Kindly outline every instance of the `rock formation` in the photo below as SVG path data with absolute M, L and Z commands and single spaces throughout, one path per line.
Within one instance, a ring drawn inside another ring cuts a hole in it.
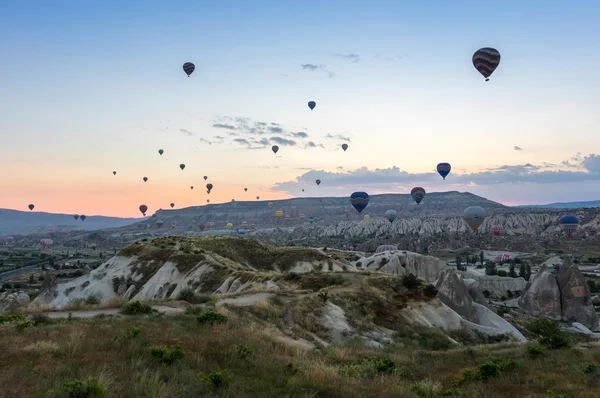
M 17 310 L 24 307 L 28 306 L 30 302 L 30 297 L 25 292 L 22 291 L 14 293 L 8 293 L 6 292 L 0 293 L 0 312 L 7 312 Z

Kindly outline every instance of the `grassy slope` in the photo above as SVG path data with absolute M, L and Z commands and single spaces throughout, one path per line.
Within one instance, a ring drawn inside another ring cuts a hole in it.
M 229 317 L 227 324 L 199 324 L 194 317 L 186 315 L 174 317 L 145 316 L 116 319 L 93 319 L 30 327 L 19 333 L 13 324 L 0 325 L 0 396 L 20 397 L 39 396 L 68 396 L 62 385 L 73 378 L 84 380 L 89 376 L 99 378 L 108 387 L 109 397 L 193 397 L 197 396 L 224 397 L 418 397 L 410 388 L 411 383 L 424 380 L 435 389 L 449 388 L 464 368 L 474 367 L 492 357 L 502 357 L 518 361 L 522 365 L 515 370 L 507 371 L 499 378 L 481 382 L 468 382 L 454 395 L 473 397 L 546 397 L 547 390 L 566 394 L 570 397 L 595 397 L 600 380 L 600 374 L 584 375 L 582 368 L 589 362 L 600 363 L 600 343 L 586 343 L 578 348 L 548 351 L 539 359 L 528 358 L 522 346 L 508 344 L 483 346 L 445 351 L 428 351 L 410 347 L 398 347 L 385 351 L 357 347 L 333 348 L 312 352 L 301 352 L 265 338 L 266 329 L 253 326 L 233 313 L 225 311 Z M 172 345 L 181 344 L 185 352 L 185 359 L 170 366 L 159 363 L 150 357 L 148 345 Z M 221 389 L 211 389 L 194 381 L 197 373 L 226 369 L 233 377 L 231 386 Z M 399 367 L 392 373 L 378 373 L 370 361 L 379 358 L 393 359 Z M 138 339 L 126 342 L 113 342 L 112 337 L 134 326 L 142 330 Z M 243 360 L 235 350 L 236 343 L 254 348 L 254 354 Z

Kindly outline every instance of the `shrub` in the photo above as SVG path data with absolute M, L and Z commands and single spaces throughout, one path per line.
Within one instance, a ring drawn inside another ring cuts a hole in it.
M 74 398 L 103 398 L 107 396 L 107 391 L 106 387 L 101 384 L 97 379 L 90 377 L 85 381 L 83 382 L 75 378 L 72 382 L 66 382 L 63 386 L 69 393 L 69 397 Z
M 478 365 L 477 369 L 464 369 L 459 379 L 454 382 L 454 386 L 458 387 L 468 381 L 483 381 L 495 378 L 499 378 L 504 370 L 508 370 L 517 367 L 518 365 L 515 361 L 502 358 L 492 358 L 484 363 Z
M 91 294 L 85 299 L 85 303 L 89 305 L 95 305 L 100 304 L 100 298 L 99 296 L 95 294 Z
M 21 314 L 17 314 L 15 315 L 0 315 L 0 324 L 12 322 L 25 320 L 26 316 Z
M 55 324 L 56 322 L 55 320 L 51 318 L 44 314 L 35 314 L 31 316 L 32 323 L 33 321 L 34 326 L 49 325 Z
M 289 281 L 297 280 L 301 279 L 301 276 L 299 274 L 292 272 L 287 272 L 284 276 L 284 280 Z
M 235 350 L 239 357 L 243 359 L 245 359 L 252 355 L 254 351 L 251 347 L 244 345 L 235 345 Z
M 504 315 L 508 314 L 511 311 L 506 307 L 498 307 L 496 312 L 499 316 L 504 317 Z
M 498 270 L 497 273 L 497 275 L 503 277 L 507 277 L 508 275 L 508 273 L 504 270 Z
M 180 345 L 171 347 L 169 350 L 167 347 L 150 347 L 150 353 L 152 357 L 167 365 L 171 365 L 178 360 L 182 360 L 186 357 L 184 351 Z
M 114 336 L 113 339 L 114 341 L 125 340 L 132 340 L 138 337 L 141 331 L 140 328 L 134 326 L 131 329 L 123 331 L 120 335 Z
M 33 325 L 32 321 L 29 319 L 24 319 L 17 322 L 16 328 L 18 332 L 21 332 L 27 328 L 32 327 Z
M 211 387 L 216 388 L 221 388 L 229 386 L 232 380 L 232 375 L 226 370 L 222 370 L 220 371 L 214 371 L 207 375 L 200 373 L 196 375 L 196 381 Z
M 483 290 L 482 293 L 483 294 L 485 298 L 489 298 L 491 295 L 490 291 L 486 289 L 487 290 Z
M 178 300 L 181 300 L 186 301 L 190 303 L 196 303 L 197 299 L 197 295 L 194 289 L 187 287 L 189 288 L 185 288 L 180 291 L 177 297 Z
M 436 287 L 432 284 L 427 284 L 423 290 L 424 295 L 429 298 L 432 298 L 437 296 L 438 291 Z
M 380 373 L 393 373 L 399 369 L 397 365 L 393 360 L 389 359 L 380 359 L 375 362 L 375 369 Z
M 544 347 L 538 344 L 528 344 L 526 347 L 526 351 L 530 356 L 535 357 L 540 356 L 544 353 L 545 349 Z
M 123 311 L 124 313 L 129 315 L 146 314 L 150 314 L 152 311 L 152 307 L 149 305 L 136 300 L 136 301 L 131 302 L 127 303 Z
M 416 290 L 421 284 L 421 282 L 414 274 L 410 273 L 403 276 L 402 281 L 403 286 L 411 290 Z
M 558 322 L 547 318 L 541 318 L 531 321 L 525 325 L 525 329 L 530 333 L 536 337 L 541 345 L 549 349 L 556 349 L 569 347 L 571 343 L 571 337 L 566 333 L 561 331 Z
M 600 365 L 597 364 L 593 362 L 590 363 L 589 363 L 584 367 L 583 371 L 585 374 L 589 374 L 594 372 L 599 369 L 600 369 Z
M 215 323 L 223 323 L 227 321 L 227 317 L 217 312 L 211 311 L 207 311 L 197 316 L 197 318 L 198 322 L 203 323 L 210 323 L 211 325 Z

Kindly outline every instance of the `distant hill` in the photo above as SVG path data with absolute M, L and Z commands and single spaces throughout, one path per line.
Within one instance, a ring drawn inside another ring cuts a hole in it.
M 98 216 L 88 216 L 85 221 L 75 220 L 72 215 L 64 214 L 57 214 L 41 212 L 28 212 L 6 209 L 0 209 L 0 235 L 40 233 L 50 228 L 55 228 L 58 230 L 96 230 L 126 226 L 141 220 L 138 218 L 125 218 Z
M 513 206 L 516 208 L 546 208 L 565 209 L 588 208 L 593 208 L 600 207 L 600 200 L 593 201 L 589 201 L 569 202 L 560 202 L 542 205 L 525 205 Z

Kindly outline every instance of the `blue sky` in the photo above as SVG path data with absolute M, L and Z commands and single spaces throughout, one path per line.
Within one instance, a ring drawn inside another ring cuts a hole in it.
M 250 199 L 258 195 L 265 199 L 304 195 L 346 195 L 355 190 L 407 193 L 414 184 L 432 191 L 467 190 L 508 204 L 599 199 L 600 169 L 593 155 L 600 152 L 597 130 L 600 119 L 596 70 L 600 60 L 600 4 L 592 1 L 505 1 L 498 3 L 433 1 L 251 1 L 24 1 L 0 3 L 0 131 L 3 153 L 0 207 L 21 208 L 35 201 L 39 210 L 133 215 L 141 201 L 156 209 L 173 201 L 182 206 L 205 203 L 202 175 L 209 175 L 215 187 L 211 196 L 213 202 Z M 486 46 L 496 47 L 503 55 L 500 65 L 487 84 L 470 63 L 473 51 Z M 443 160 L 453 164 L 453 172 L 444 183 L 432 170 Z M 268 148 L 279 139 L 295 141 L 282 146 L 276 158 Z M 187 61 L 195 62 L 196 70 L 188 80 L 180 66 Z M 338 148 L 343 142 L 338 136 L 350 138 L 348 152 Z M 312 99 L 318 104 L 312 113 L 305 104 Z M 312 182 L 317 175 L 323 181 L 318 191 Z M 259 130 L 261 122 L 272 129 Z M 166 149 L 159 159 L 157 148 Z M 181 173 L 179 162 L 188 165 Z

